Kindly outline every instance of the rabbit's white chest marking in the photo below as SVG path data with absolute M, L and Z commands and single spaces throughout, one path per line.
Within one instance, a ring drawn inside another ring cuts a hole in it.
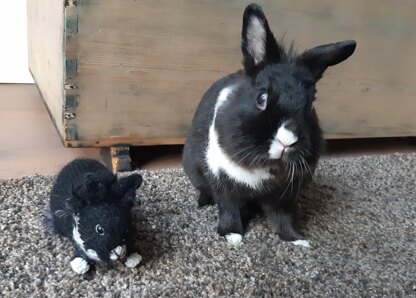
M 248 169 L 241 167 L 228 156 L 220 146 L 219 144 L 217 131 L 215 129 L 215 121 L 218 110 L 221 106 L 228 98 L 235 88 L 234 86 L 230 86 L 221 90 L 216 103 L 212 123 L 209 130 L 209 136 L 208 145 L 205 158 L 210 171 L 215 176 L 219 178 L 220 170 L 230 178 L 236 182 L 240 183 L 254 189 L 258 189 L 261 188 L 264 181 L 272 178 L 268 168 Z

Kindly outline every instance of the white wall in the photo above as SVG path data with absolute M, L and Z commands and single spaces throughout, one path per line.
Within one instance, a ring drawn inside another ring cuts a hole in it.
M 0 0 L 0 83 L 33 83 L 33 80 L 28 68 L 27 29 L 27 23 L 26 0 Z

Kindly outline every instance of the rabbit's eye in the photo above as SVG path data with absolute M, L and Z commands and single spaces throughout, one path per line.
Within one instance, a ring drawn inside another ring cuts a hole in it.
M 95 228 L 96 232 L 100 235 L 104 235 L 105 232 L 103 228 L 98 224 L 97 224 Z
M 268 94 L 267 92 L 262 92 L 257 96 L 256 103 L 257 107 L 262 110 L 265 110 L 267 106 Z

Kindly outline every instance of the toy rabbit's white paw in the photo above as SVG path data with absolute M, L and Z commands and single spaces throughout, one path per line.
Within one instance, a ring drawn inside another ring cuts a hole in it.
M 142 256 L 137 253 L 133 253 L 129 255 L 126 260 L 125 263 L 126 266 L 131 268 L 135 267 L 141 262 L 142 258 Z
M 242 235 L 237 233 L 232 233 L 225 235 L 225 237 L 228 243 L 233 245 L 236 246 L 242 245 L 243 243 L 242 239 L 243 239 Z
M 70 263 L 71 267 L 73 270 L 75 272 L 79 274 L 85 274 L 90 268 L 90 266 L 86 260 L 80 257 L 75 257 Z
M 116 260 L 125 256 L 127 249 L 126 250 L 126 245 L 122 245 L 124 246 L 118 246 L 114 249 L 111 251 L 110 255 L 110 259 L 112 260 Z

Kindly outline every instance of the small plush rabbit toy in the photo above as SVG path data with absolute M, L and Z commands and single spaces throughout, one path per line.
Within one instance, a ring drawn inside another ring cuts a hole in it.
M 137 266 L 141 260 L 141 256 L 137 253 L 130 253 L 131 245 L 130 241 L 131 227 L 131 209 L 134 203 L 136 189 L 142 184 L 142 178 L 138 173 L 118 179 L 103 165 L 97 161 L 90 159 L 77 159 L 66 165 L 59 174 L 53 187 L 50 200 L 50 209 L 52 224 L 57 233 L 69 239 L 75 248 L 76 253 L 70 264 L 73 270 L 80 275 L 87 272 L 93 264 L 105 264 L 112 260 L 123 260 L 126 266 L 131 267 Z

